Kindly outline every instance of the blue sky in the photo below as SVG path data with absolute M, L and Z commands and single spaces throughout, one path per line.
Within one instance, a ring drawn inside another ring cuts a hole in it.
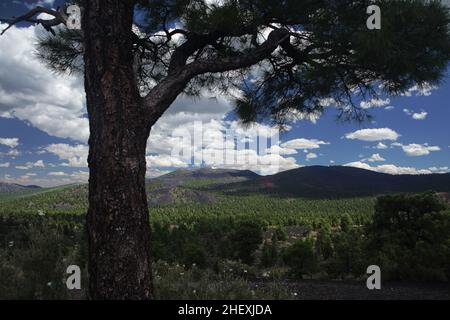
M 86 165 L 88 128 L 82 79 L 56 76 L 46 69 L 32 54 L 35 36 L 44 31 L 37 27 L 22 25 L 18 28 L 13 28 L 0 38 L 0 181 L 48 186 L 87 181 L 88 170 Z M 416 174 L 450 172 L 450 105 L 450 70 L 440 87 L 421 90 L 413 88 L 403 97 L 386 97 L 367 106 L 374 117 L 373 122 L 359 123 L 336 121 L 337 112 L 331 105 L 317 121 L 302 120 L 292 124 L 290 130 L 281 136 L 280 146 L 285 153 L 280 155 L 280 171 L 308 165 L 347 165 L 394 174 L 409 173 Z M 148 149 L 148 176 L 154 176 L 179 168 L 192 167 L 191 162 L 172 158 L 171 150 L 178 145 L 173 133 L 191 129 L 192 122 L 201 120 L 209 132 L 208 139 L 215 135 L 221 141 L 224 130 L 238 127 L 231 112 L 232 106 L 226 98 L 206 91 L 203 99 L 196 100 L 180 97 L 153 130 Z M 1 16 L 13 16 L 27 9 L 20 1 L 1 1 Z M 275 173 L 260 166 L 246 165 L 241 169 L 251 169 L 262 174 Z M 43 5 L 56 5 L 50 0 L 42 0 Z M 217 143 L 216 137 L 209 145 Z M 260 126 L 265 130 L 271 128 Z

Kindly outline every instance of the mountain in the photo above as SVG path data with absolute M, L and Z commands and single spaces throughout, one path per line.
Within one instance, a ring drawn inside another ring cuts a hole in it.
M 18 195 L 27 193 L 41 189 L 39 186 L 35 186 L 33 185 L 27 186 L 16 184 L 10 183 L 0 182 L 0 196 Z
M 400 192 L 423 192 L 429 190 L 441 192 L 450 192 L 450 174 L 410 175 L 391 175 L 357 168 L 336 166 L 331 167 L 315 166 L 311 166 L 285 171 L 272 176 L 260 177 L 247 181 L 240 182 L 229 185 L 224 189 L 231 193 L 267 193 L 280 195 L 319 198 L 353 197 L 364 196 L 370 196 L 389 193 Z
M 194 181 L 200 181 L 205 180 L 214 181 L 218 183 L 228 183 L 248 180 L 253 179 L 260 176 L 255 173 L 248 170 L 217 169 L 207 168 L 202 168 L 198 169 L 180 169 L 154 179 L 149 179 L 148 182 L 151 183 L 158 182 L 163 184 L 167 186 L 173 186 L 185 184 Z
M 184 169 L 178 170 L 156 178 L 147 180 L 147 197 L 150 205 L 163 205 L 172 204 L 195 203 L 209 204 L 217 202 L 216 196 L 202 189 L 205 187 L 208 188 L 212 186 L 221 186 L 255 179 L 260 176 L 251 171 L 245 170 L 236 170 L 220 169 L 203 168 L 190 170 Z
M 175 177 L 187 178 L 204 179 L 221 179 L 241 177 L 248 178 L 254 178 L 259 176 L 259 175 L 249 170 L 243 170 L 223 169 L 203 168 L 198 169 L 193 169 L 191 170 L 187 169 L 183 169 L 177 170 L 162 176 L 156 179 L 163 179 Z

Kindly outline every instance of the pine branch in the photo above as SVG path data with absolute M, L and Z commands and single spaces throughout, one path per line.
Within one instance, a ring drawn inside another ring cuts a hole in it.
M 6 19 L 0 18 L 0 22 L 1 21 L 8 23 L 8 25 L 0 34 L 1 36 L 9 29 L 18 23 L 23 22 L 27 22 L 40 24 L 49 32 L 55 34 L 52 28 L 61 24 L 67 24 L 67 16 L 64 12 L 63 8 L 59 8 L 56 10 L 49 9 L 44 7 L 39 6 L 34 8 L 25 14 L 21 16 L 17 17 L 13 17 L 12 19 Z M 43 13 L 53 16 L 55 18 L 46 20 L 42 19 L 35 19 L 34 16 Z

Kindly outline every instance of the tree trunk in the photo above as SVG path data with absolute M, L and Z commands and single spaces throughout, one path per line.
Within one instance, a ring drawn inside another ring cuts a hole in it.
M 133 67 L 133 56 L 131 35 L 134 1 L 124 0 L 85 0 L 82 21 L 84 36 L 85 87 L 87 98 L 87 106 L 90 123 L 89 156 L 88 162 L 90 170 L 89 189 L 89 208 L 87 216 L 89 239 L 89 293 L 91 299 L 152 299 L 152 283 L 150 249 L 150 228 L 148 207 L 145 190 L 145 180 L 146 164 L 145 158 L 146 144 L 152 122 L 145 113 L 142 101 L 137 88 Z

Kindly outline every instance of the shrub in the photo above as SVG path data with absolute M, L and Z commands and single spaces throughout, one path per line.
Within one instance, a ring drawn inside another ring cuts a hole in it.
M 191 243 L 186 245 L 184 252 L 183 263 L 187 266 L 197 265 L 198 266 L 204 269 L 207 265 L 207 254 L 205 250 L 202 246 L 199 245 L 194 243 Z
M 313 242 L 309 239 L 304 240 L 300 240 L 291 246 L 285 249 L 283 256 L 283 260 L 285 264 L 289 267 L 292 274 L 293 275 L 301 279 L 304 275 L 311 275 L 317 271 L 318 267 L 317 260 L 314 251 Z
M 248 264 L 252 264 L 254 260 L 254 253 L 258 248 L 262 241 L 263 237 L 262 230 L 259 224 L 252 222 L 241 222 L 237 227 L 235 231 L 233 231 L 230 237 L 230 245 L 233 250 L 233 254 L 234 258 L 240 259 L 244 263 Z
M 375 213 L 373 222 L 368 229 L 369 247 L 376 263 L 379 263 L 384 271 L 385 277 L 393 279 L 424 280 L 448 280 L 450 276 L 450 212 L 447 204 L 434 193 L 430 192 L 417 195 L 403 194 L 379 197 L 375 207 Z
M 335 278 L 337 277 L 341 278 L 347 276 L 359 277 L 365 272 L 368 265 L 365 259 L 365 244 L 362 231 L 358 229 L 353 229 L 347 232 L 341 232 L 333 236 L 332 240 L 333 244 L 333 254 L 326 264 L 326 270 L 329 275 Z
M 278 261 L 279 253 L 278 246 L 276 241 L 272 240 L 271 242 L 265 241 L 262 249 L 261 256 L 261 265 L 264 267 L 270 267 L 274 266 L 277 262 Z
M 273 240 L 278 241 L 286 241 L 288 237 L 287 233 L 285 229 L 286 228 L 280 227 L 278 228 L 276 228 L 273 235 Z

